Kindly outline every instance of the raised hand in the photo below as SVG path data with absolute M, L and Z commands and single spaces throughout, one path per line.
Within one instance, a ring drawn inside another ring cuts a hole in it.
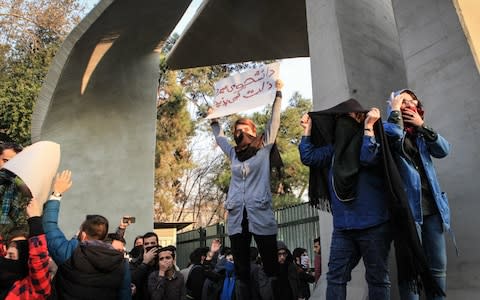
M 367 113 L 365 121 L 365 128 L 372 128 L 374 123 L 380 118 L 380 111 L 378 108 L 374 107 Z
M 218 239 L 214 239 L 211 244 L 210 249 L 211 252 L 214 253 L 218 252 L 220 250 L 221 244 L 220 240 Z
M 307 112 L 301 117 L 300 124 L 304 129 L 304 135 L 306 136 L 310 136 L 311 132 L 312 122 L 310 117 Z
M 54 180 L 53 187 L 53 192 L 62 194 L 70 189 L 72 185 L 72 174 L 70 170 L 65 170 L 58 174 L 57 174 Z
M 390 96 L 390 99 L 386 102 L 388 102 L 392 110 L 397 111 L 399 111 L 402 105 L 404 97 L 403 94 L 400 94 L 396 96 L 395 97 L 394 92 L 392 92 Z
M 275 83 L 276 90 L 279 91 L 283 88 L 284 84 L 282 80 L 281 79 L 277 79 Z

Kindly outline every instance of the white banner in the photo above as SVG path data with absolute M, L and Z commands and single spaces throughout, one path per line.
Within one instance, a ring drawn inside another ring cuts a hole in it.
M 32 194 L 38 201 L 43 202 L 47 200 L 49 192 L 51 188 L 53 179 L 56 174 L 60 161 L 60 145 L 56 143 L 48 141 L 39 141 L 27 147 L 7 162 L 3 167 L 20 177 L 30 190 Z
M 265 66 L 264 67 L 237 74 L 221 80 L 215 84 L 215 93 L 213 105 L 213 113 L 207 116 L 208 119 L 216 118 L 236 113 L 272 103 L 276 93 L 275 82 L 279 77 L 279 73 L 280 63 L 276 62 Z

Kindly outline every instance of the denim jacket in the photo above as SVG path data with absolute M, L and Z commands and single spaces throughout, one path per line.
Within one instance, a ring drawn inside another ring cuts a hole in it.
M 385 186 L 383 178 L 379 175 L 376 169 L 380 160 L 380 145 L 376 142 L 375 137 L 364 136 L 360 153 L 360 159 L 361 167 L 358 178 L 356 199 L 348 202 L 343 202 L 338 199 L 332 187 L 332 160 L 334 156 L 334 149 L 333 145 L 329 145 L 321 147 L 317 147 L 312 144 L 310 136 L 303 136 L 299 148 L 301 160 L 304 165 L 315 167 L 330 167 L 328 182 L 333 218 L 333 224 L 335 229 L 345 230 L 356 229 L 366 229 L 383 223 L 389 220 Z
M 423 222 L 421 186 L 420 174 L 416 169 L 412 161 L 409 159 L 404 150 L 404 145 L 405 133 L 403 129 L 400 125 L 388 122 L 384 122 L 384 126 L 385 132 L 388 138 L 401 176 L 404 183 L 404 188 L 409 200 L 409 204 L 416 222 L 422 224 Z M 441 190 L 432 161 L 432 157 L 437 158 L 442 158 L 448 155 L 450 149 L 450 145 L 443 136 L 438 135 L 437 139 L 431 142 L 426 140 L 420 133 L 416 139 L 416 143 L 432 194 L 440 214 L 446 230 L 450 230 L 450 210 L 447 195 Z

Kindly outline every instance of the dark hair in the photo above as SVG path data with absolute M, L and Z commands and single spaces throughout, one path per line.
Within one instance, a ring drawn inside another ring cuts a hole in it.
M 220 255 L 224 256 L 225 255 L 231 254 L 231 248 L 226 246 L 225 246 L 223 247 L 222 247 L 220 251 Z
M 320 237 L 318 237 L 314 239 L 313 242 L 315 243 L 319 243 L 320 245 Z
M 142 239 L 143 242 L 143 236 L 141 235 L 137 236 L 136 236 L 134 240 L 134 247 L 136 242 L 136 241 L 140 239 Z
M 146 240 L 144 239 L 149 238 L 154 236 L 156 239 L 157 245 L 158 243 L 158 235 L 156 233 L 152 232 L 148 232 L 143 235 L 143 240 Z
M 174 259 L 175 259 L 176 247 L 172 245 L 168 245 L 168 246 L 160 248 L 157 252 L 159 255 L 162 252 L 166 251 L 170 251 L 173 258 Z
M 2 150 L 3 153 L 3 150 L 11 149 L 12 150 L 16 153 L 22 152 L 23 148 L 21 145 L 11 142 L 4 142 L 0 144 L 3 149 Z
M 421 102 L 413 91 L 406 89 L 407 90 L 403 90 L 400 94 L 401 94 L 405 93 L 410 95 L 413 99 L 418 101 L 418 103 L 417 107 L 421 109 L 423 108 L 423 106 Z
M 105 237 L 105 242 L 111 243 L 112 242 L 115 240 L 122 242 L 124 244 L 126 244 L 126 240 L 122 237 L 116 233 L 108 233 L 106 239 Z
M 108 220 L 104 217 L 100 215 L 87 215 L 86 220 L 82 223 L 81 227 L 81 231 L 85 232 L 88 238 L 92 240 L 104 240 L 108 232 Z
M 189 257 L 192 264 L 201 264 L 201 260 L 202 256 L 206 256 L 209 250 L 209 248 L 207 247 L 200 247 L 193 250 Z
M 8 232 L 8 238 L 7 243 L 10 243 L 12 239 L 20 237 L 26 238 L 27 240 L 28 236 L 28 233 L 25 229 L 17 227 L 15 228 L 14 228 Z
M 307 252 L 306 249 L 302 248 L 298 247 L 300 248 L 295 248 L 292 255 L 295 262 L 296 262 L 296 259 L 301 257 L 303 253 Z

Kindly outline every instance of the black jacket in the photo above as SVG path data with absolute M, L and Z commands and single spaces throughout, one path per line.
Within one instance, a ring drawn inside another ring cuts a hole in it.
M 59 266 L 58 272 L 55 278 L 56 295 L 58 299 L 116 299 L 118 292 L 121 287 L 125 270 L 125 261 L 123 255 L 116 250 L 101 246 L 89 245 L 84 245 L 80 244 L 74 251 L 73 255 L 66 262 Z

